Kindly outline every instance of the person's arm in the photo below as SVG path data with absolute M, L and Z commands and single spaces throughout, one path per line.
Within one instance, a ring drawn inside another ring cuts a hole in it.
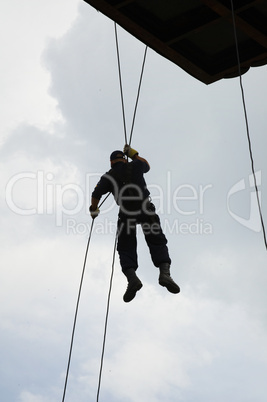
M 139 156 L 138 153 L 134 155 L 132 159 L 134 160 L 137 159 L 141 161 L 146 163 L 150 169 L 150 166 L 147 160 L 146 159 Z
M 106 194 L 104 193 L 108 192 L 107 183 L 104 177 L 105 176 L 102 176 L 96 186 L 91 196 L 91 205 L 89 208 L 90 213 L 92 218 L 95 219 L 98 215 L 100 212 L 99 208 L 98 207 L 99 202 L 103 194 Z
M 91 200 L 91 207 L 90 205 L 89 209 L 92 219 L 94 219 L 99 215 L 100 211 L 98 207 L 99 200 L 96 198 L 92 197 Z
M 138 151 L 137 151 L 126 144 L 124 147 L 124 153 L 128 156 L 133 160 L 137 159 L 147 164 L 149 169 L 150 169 L 150 166 L 147 160 L 146 159 L 139 156 Z
M 95 211 L 98 207 L 99 199 L 92 197 L 91 198 L 91 202 L 90 211 Z

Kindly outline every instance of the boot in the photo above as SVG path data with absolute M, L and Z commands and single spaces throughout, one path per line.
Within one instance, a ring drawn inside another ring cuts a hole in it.
M 173 280 L 170 275 L 170 264 L 168 263 L 161 263 L 159 267 L 160 271 L 159 280 L 159 284 L 162 286 L 166 287 L 168 291 L 175 294 L 180 292 L 180 288 L 179 287 Z
M 130 302 L 135 296 L 138 290 L 140 290 L 142 287 L 143 286 L 141 281 L 140 280 L 137 276 L 134 268 L 128 268 L 124 273 L 127 278 L 128 282 L 128 285 L 125 293 L 123 297 L 124 302 Z

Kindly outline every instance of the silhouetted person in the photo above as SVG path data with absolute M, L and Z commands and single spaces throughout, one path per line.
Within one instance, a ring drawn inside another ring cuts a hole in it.
M 128 282 L 127 289 L 123 297 L 125 302 L 130 302 L 135 296 L 137 291 L 141 289 L 143 285 L 135 273 L 138 267 L 137 256 L 136 224 L 141 224 L 145 239 L 150 251 L 152 260 L 155 266 L 159 268 L 159 284 L 167 288 L 170 293 L 179 293 L 180 289 L 170 276 L 170 267 L 171 261 L 167 246 L 167 239 L 162 231 L 159 218 L 155 211 L 155 206 L 150 202 L 149 195 L 144 176 L 150 169 L 148 162 L 143 158 L 139 156 L 137 151 L 125 144 L 124 152 L 117 150 L 110 154 L 111 169 L 105 174 L 100 179 L 92 194 L 90 210 L 93 220 L 99 213 L 98 204 L 102 195 L 111 192 L 120 208 L 119 212 L 118 229 L 118 237 L 117 250 L 119 254 L 122 271 L 127 278 Z M 132 161 L 128 162 L 125 155 L 130 157 Z

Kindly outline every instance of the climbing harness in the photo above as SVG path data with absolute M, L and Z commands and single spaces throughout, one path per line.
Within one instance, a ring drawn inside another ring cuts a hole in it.
M 256 177 L 254 166 L 254 162 L 252 150 L 248 120 L 247 112 L 246 107 L 244 90 L 242 82 L 241 66 L 239 52 L 237 36 L 235 16 L 234 9 L 233 0 L 231 0 L 231 5 L 233 25 L 235 42 L 237 60 L 238 66 L 239 76 L 239 80 L 242 98 L 242 102 L 243 106 L 245 121 L 246 125 L 247 141 L 248 139 L 249 153 L 251 162 L 251 166 L 254 182 L 254 186 L 255 188 L 257 201 L 262 229 L 263 233 L 263 237 L 266 250 L 267 250 L 267 243 L 266 234 L 261 207 L 259 196 L 259 194 Z

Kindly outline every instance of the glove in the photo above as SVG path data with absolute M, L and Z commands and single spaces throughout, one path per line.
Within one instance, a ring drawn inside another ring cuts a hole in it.
M 132 159 L 134 159 L 132 158 L 136 155 L 138 155 L 138 151 L 135 150 L 128 145 L 126 143 L 123 150 L 124 153 Z
M 92 210 L 92 206 L 91 205 L 89 209 L 92 219 L 94 219 L 98 216 L 100 212 L 99 208 L 95 209 L 97 210 Z

